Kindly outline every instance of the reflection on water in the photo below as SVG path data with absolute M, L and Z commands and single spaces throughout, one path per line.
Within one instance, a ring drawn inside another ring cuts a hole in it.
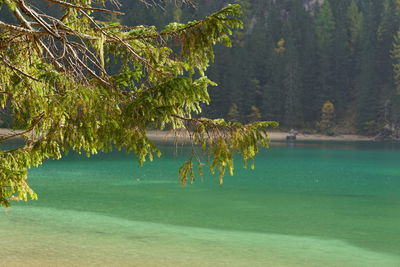
M 237 167 L 235 177 L 226 177 L 224 187 L 217 186 L 217 177 L 207 175 L 193 185 L 181 188 L 177 175 L 177 169 L 189 151 L 186 147 L 163 146 L 163 158 L 139 168 L 134 157 L 121 153 L 102 154 L 88 159 L 72 154 L 60 161 L 49 161 L 44 166 L 30 171 L 30 181 L 41 199 L 27 203 L 19 203 L 9 210 L 0 213 L 0 266 L 69 266 L 73 265 L 140 266 L 385 266 L 400 266 L 400 146 L 388 143 L 310 142 L 281 143 L 273 142 L 270 150 L 261 153 L 256 160 L 256 171 L 244 170 Z

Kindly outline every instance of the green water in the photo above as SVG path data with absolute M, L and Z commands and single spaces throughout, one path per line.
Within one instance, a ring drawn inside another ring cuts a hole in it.
M 209 175 L 197 180 L 195 184 L 182 188 L 177 178 L 177 168 L 184 160 L 189 150 L 183 147 L 162 146 L 163 158 L 139 168 L 133 157 L 120 153 L 103 154 L 87 159 L 77 155 L 70 155 L 60 161 L 49 161 L 41 167 L 30 171 L 30 183 L 41 198 L 37 201 L 16 204 L 11 209 L 0 211 L 0 266 L 400 266 L 400 145 L 385 143 L 331 143 L 310 142 L 292 144 L 274 143 L 269 151 L 264 151 L 256 158 L 256 170 L 242 170 L 238 161 L 235 177 L 226 177 L 224 187 L 217 186 L 217 177 Z

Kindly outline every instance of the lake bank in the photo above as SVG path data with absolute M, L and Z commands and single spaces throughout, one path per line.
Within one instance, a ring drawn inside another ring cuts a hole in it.
M 306 134 L 298 133 L 296 140 L 303 141 L 374 141 L 373 137 L 364 136 L 351 134 L 344 135 L 330 136 L 319 134 Z M 188 142 L 190 137 L 185 133 L 179 133 L 175 134 L 174 132 L 170 131 L 157 131 L 148 131 L 147 135 L 150 139 L 154 141 L 167 142 L 174 142 L 175 140 L 179 141 Z M 270 136 L 271 141 L 285 141 L 288 134 L 287 132 L 268 132 L 269 138 Z
M 17 133 L 22 132 L 22 130 L 15 130 L 4 128 L 0 128 L 0 138 L 2 138 L 8 136 L 13 135 Z
M 307 134 L 299 133 L 296 140 L 303 141 L 374 141 L 373 137 L 364 136 L 352 134 L 330 136 L 319 134 Z M 166 142 L 183 141 L 184 143 L 189 141 L 189 137 L 187 133 L 181 132 L 175 133 L 171 131 L 166 131 L 152 130 L 147 132 L 147 136 L 153 141 Z M 281 141 L 286 140 L 288 133 L 286 132 L 269 132 L 268 135 L 272 141 Z M 8 135 L 15 134 L 19 130 L 13 130 L 4 128 L 0 128 L 0 138 Z

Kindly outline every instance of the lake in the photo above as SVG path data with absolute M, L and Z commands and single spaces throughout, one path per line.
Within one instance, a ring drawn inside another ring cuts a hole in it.
M 281 143 L 277 142 L 257 156 L 255 170 L 242 169 L 240 160 L 236 162 L 235 177 L 226 176 L 224 186 L 219 186 L 217 176 L 206 173 L 192 185 L 181 187 L 176 172 L 189 153 L 190 148 L 161 145 L 162 157 L 139 168 L 134 156 L 119 152 L 98 155 L 88 158 L 73 153 L 59 161 L 47 161 L 43 166 L 30 170 L 30 184 L 39 195 L 39 200 L 26 203 L 13 203 L 12 209 L 0 210 L 0 266 L 372 266 L 400 266 L 400 144 L 359 142 L 311 142 Z

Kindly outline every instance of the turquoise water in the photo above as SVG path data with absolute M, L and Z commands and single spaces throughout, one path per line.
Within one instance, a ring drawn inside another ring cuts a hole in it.
M 206 174 L 193 185 L 181 187 L 177 178 L 177 169 L 190 151 L 184 147 L 162 146 L 163 158 L 139 168 L 134 157 L 121 153 L 102 154 L 88 159 L 77 155 L 70 155 L 59 161 L 48 161 L 42 167 L 30 170 L 30 183 L 39 195 L 40 200 L 15 204 L 11 209 L 0 211 L 0 266 L 400 266 L 400 145 L 385 143 L 348 143 L 309 142 L 305 143 L 273 143 L 271 149 L 264 151 L 256 158 L 256 170 L 243 170 L 238 160 L 235 177 L 226 177 L 224 187 L 218 186 L 217 177 Z

